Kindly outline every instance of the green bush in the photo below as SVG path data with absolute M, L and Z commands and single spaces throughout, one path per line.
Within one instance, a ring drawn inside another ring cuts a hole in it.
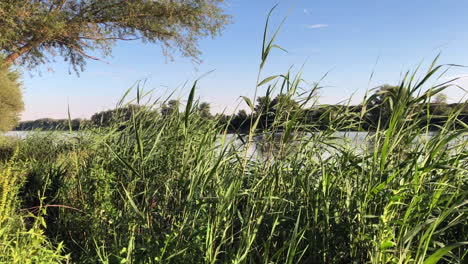
M 467 258 L 468 162 L 468 128 L 459 125 L 459 112 L 453 111 L 435 133 L 431 133 L 429 125 L 430 113 L 420 110 L 430 103 L 431 97 L 446 88 L 447 84 L 432 86 L 426 91 L 421 90 L 442 67 L 431 67 L 420 82 L 415 82 L 417 73 L 409 74 L 384 102 L 388 102 L 385 123 L 368 108 L 362 107 L 359 112 L 345 110 L 330 112 L 325 130 L 318 130 L 315 124 L 303 123 L 301 105 L 311 104 L 313 90 L 305 94 L 300 88 L 302 78 L 289 73 L 267 78 L 255 85 L 271 84 L 268 93 L 278 92 L 285 98 L 296 98 L 301 104 L 292 111 L 282 111 L 280 105 L 263 130 L 257 130 L 265 115 L 250 116 L 249 132 L 227 136 L 227 127 L 217 120 L 202 117 L 192 88 L 184 111 L 166 111 L 164 115 L 153 114 L 167 108 L 164 101 L 137 108 L 126 118 L 106 123 L 106 127 L 88 129 L 85 134 L 63 140 L 58 136 L 47 138 L 37 136 L 21 142 L 15 166 L 24 167 L 24 180 L 18 186 L 23 208 L 42 208 L 42 214 L 34 215 L 45 223 L 33 230 L 41 233 L 35 248 L 52 262 L 59 258 L 62 247 L 74 263 L 382 263 L 420 264 L 441 263 L 465 263 Z M 362 148 L 340 136 L 337 132 L 359 127 L 370 116 L 376 120 L 376 130 L 365 135 Z M 274 42 L 265 38 L 260 72 Z M 265 109 L 254 109 L 251 99 L 244 98 L 251 110 L 263 113 Z M 140 89 L 134 102 L 143 102 Z M 275 79 L 283 78 L 277 87 L 271 82 Z M 7 235 L 8 241 L 19 241 Z M 7 234 L 19 234 L 14 230 Z
M 21 84 L 19 81 L 19 73 L 3 65 L 2 59 L 0 57 L 0 131 L 7 131 L 13 128 L 19 120 L 18 115 L 23 109 L 23 104 L 21 88 Z
M 23 179 L 24 169 L 11 162 L 3 164 L 0 168 L 0 263 L 64 263 L 68 258 L 63 255 L 63 243 L 53 245 L 49 238 L 43 234 L 46 224 L 43 217 L 46 212 L 44 207 L 40 206 L 27 210 L 20 210 L 20 201 L 17 196 L 18 192 L 18 187 Z
M 0 161 L 5 161 L 11 158 L 12 157 L 17 145 L 17 144 L 16 140 L 10 137 L 0 136 Z
M 86 134 L 65 140 L 52 140 L 58 136 L 37 136 L 21 142 L 18 155 L 28 169 L 21 190 L 24 207 L 39 206 L 43 203 L 47 209 L 45 234 L 56 243 L 61 242 L 75 263 L 373 263 L 432 263 L 437 260 L 447 263 L 462 263 L 466 257 L 467 244 L 466 215 L 468 193 L 466 129 L 452 129 L 457 117 L 455 112 L 438 132 L 432 135 L 422 119 L 414 117 L 421 105 L 431 100 L 431 92 L 421 93 L 402 80 L 406 99 L 396 99 L 386 128 L 366 135 L 367 148 L 360 149 L 335 135 L 355 119 L 356 113 L 343 111 L 336 115 L 328 129 L 320 132 L 292 116 L 280 115 L 266 131 L 251 130 L 248 135 L 235 135 L 240 140 L 231 140 L 225 133 L 227 128 L 214 119 L 202 118 L 196 110 L 197 104 L 190 95 L 185 112 L 157 116 L 146 107 L 134 112 L 130 119 L 112 124 L 108 127 L 88 130 Z M 39 191 L 45 198 L 37 199 Z M 365 118 L 366 112 L 357 114 Z M 157 109 L 160 105 L 149 106 Z

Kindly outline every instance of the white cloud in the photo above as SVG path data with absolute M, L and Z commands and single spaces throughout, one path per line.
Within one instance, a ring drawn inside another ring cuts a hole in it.
M 315 29 L 324 28 L 328 27 L 328 24 L 311 24 L 313 25 L 308 25 L 307 28 L 310 29 Z

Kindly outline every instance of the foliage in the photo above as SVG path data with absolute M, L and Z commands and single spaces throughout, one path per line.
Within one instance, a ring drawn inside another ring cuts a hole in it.
M 254 111 L 255 117 L 259 118 L 259 129 L 264 129 L 268 128 L 271 124 L 273 120 L 278 120 L 286 118 L 292 115 L 300 109 L 299 104 L 288 95 L 286 94 L 279 94 L 272 100 L 269 95 L 257 97 L 257 103 L 254 108 L 255 112 Z
M 248 135 L 235 134 L 236 141 L 228 136 L 221 118 L 207 119 L 200 115 L 198 102 L 190 102 L 183 113 L 158 114 L 163 104 L 134 107 L 130 118 L 112 120 L 108 127 L 95 127 L 71 140 L 58 141 L 56 135 L 34 137 L 20 143 L 18 158 L 28 166 L 20 192 L 24 209 L 44 205 L 47 209 L 45 234 L 57 244 L 61 241 L 74 262 L 81 263 L 189 263 L 397 263 L 410 264 L 440 260 L 444 263 L 462 263 L 466 258 L 467 245 L 466 214 L 468 193 L 466 128 L 455 128 L 460 111 L 451 113 L 437 133 L 431 134 L 426 119 L 414 116 L 432 97 L 413 89 L 404 81 L 399 85 L 412 93 L 405 95 L 412 100 L 394 102 L 386 127 L 379 127 L 364 139 L 365 145 L 357 146 L 345 139 L 337 140 L 337 132 L 360 125 L 359 118 L 367 118 L 366 108 L 337 108 L 327 126 L 320 130 L 298 117 L 301 110 L 297 109 L 288 115 L 277 111 L 268 127 L 262 130 L 251 130 Z M 239 111 L 239 119 L 250 121 L 246 111 Z M 45 198 L 39 199 L 35 194 L 41 190 Z M 122 113 L 130 109 L 124 104 Z
M 0 136 L 0 161 L 4 161 L 8 160 L 12 157 L 14 152 L 16 148 L 17 141 L 16 139 L 5 136 Z
M 43 217 L 45 210 L 41 205 L 36 208 L 36 214 L 31 213 L 27 214 L 17 209 L 20 203 L 17 196 L 18 192 L 18 185 L 23 181 L 22 177 L 26 169 L 21 167 L 20 163 L 16 163 L 12 161 L 0 166 L 0 263 L 64 263 L 68 258 L 63 255 L 63 243 L 53 245 L 49 239 L 44 234 L 44 228 L 46 228 L 46 223 Z
M 19 76 L 18 72 L 12 70 L 8 67 L 0 66 L 0 131 L 7 131 L 14 127 L 18 121 L 18 117 L 19 113 L 23 110 L 23 104 L 21 90 L 21 85 L 19 81 Z M 2 61 L 0 58 L 0 65 L 2 65 Z
M 15 130 L 20 131 L 43 130 L 69 130 L 71 125 L 71 129 L 75 131 L 86 126 L 89 122 L 88 120 L 78 119 L 67 120 L 68 119 L 60 119 L 42 118 L 44 119 L 39 119 L 31 121 L 22 121 L 16 126 Z
M 230 18 L 222 12 L 221 0 L 204 0 L 200 1 L 170 0 L 150 1 L 138 0 L 134 1 L 116 0 L 91 0 L 87 1 L 75 0 L 50 0 L 44 1 L 28 0 L 26 1 L 0 1 L 0 50 L 6 57 L 6 64 L 19 60 L 23 64 L 31 68 L 44 63 L 48 62 L 49 56 L 61 55 L 67 60 L 75 71 L 82 70 L 86 59 L 98 59 L 93 54 L 97 51 L 101 51 L 103 55 L 109 55 L 114 43 L 119 40 L 140 40 L 151 43 L 160 43 L 166 54 L 176 48 L 182 55 L 197 58 L 200 52 L 197 47 L 198 39 L 209 35 L 213 36 L 217 35 Z
M 448 98 L 446 94 L 440 93 L 436 95 L 435 94 L 433 101 L 433 103 L 438 104 L 447 104 L 447 100 Z
M 179 113 L 180 103 L 180 102 L 181 101 L 172 99 L 168 101 L 167 106 L 166 103 L 163 103 L 160 111 L 162 116 L 170 116 L 174 113 Z
M 380 126 L 384 127 L 388 126 L 389 121 L 391 114 L 394 110 L 395 104 L 400 100 L 407 102 L 411 99 L 409 96 L 409 90 L 405 87 L 387 85 L 383 85 L 378 87 L 375 93 L 371 97 L 367 99 L 365 103 L 367 108 L 369 109 L 367 117 L 367 121 L 369 122 L 371 127 L 375 127 Z
M 89 127 L 85 134 L 77 134 L 72 139 L 60 140 L 58 134 L 31 137 L 19 143 L 17 166 L 24 165 L 24 182 L 19 186 L 24 208 L 41 207 L 46 209 L 44 234 L 56 244 L 62 242 L 73 263 L 399 263 L 403 264 L 466 263 L 468 249 L 467 223 L 468 195 L 468 129 L 459 119 L 466 106 L 454 108 L 435 133 L 430 133 L 430 98 L 451 84 L 436 85 L 424 93 L 420 87 L 431 82 L 429 73 L 419 83 L 413 83 L 414 75 L 403 79 L 395 92 L 385 91 L 369 98 L 360 107 L 311 105 L 309 113 L 302 107 L 311 101 L 311 93 L 301 93 L 301 75 L 293 77 L 288 73 L 281 75 L 286 87 L 278 100 L 267 126 L 257 129 L 266 107 L 257 107 L 259 114 L 249 115 L 243 110 L 233 117 L 204 118 L 200 114 L 200 105 L 194 98 L 195 84 L 182 113 L 176 108 L 162 114 L 166 101 L 143 105 L 141 91 L 137 89 L 137 99 L 120 105 L 116 112 L 126 113 L 131 103 L 137 102 L 128 119 L 112 118 L 108 126 Z M 374 113 L 372 105 L 388 104 L 389 114 L 378 114 L 372 132 L 365 134 L 362 145 L 342 137 L 339 132 L 360 127 Z M 236 120 L 249 130 L 229 136 L 226 129 Z M 262 53 L 269 53 L 274 42 L 266 39 Z M 254 99 L 244 98 L 251 111 L 255 111 Z M 428 72 L 443 71 L 442 67 L 434 66 Z M 272 84 L 266 96 L 270 96 L 277 86 Z M 261 69 L 269 54 L 262 54 Z M 293 98 L 301 104 L 284 103 Z M 326 124 L 309 122 L 312 117 Z M 267 77 L 256 86 L 274 79 Z M 34 196 L 41 189 L 44 197 Z
M 199 115 L 203 118 L 208 119 L 212 117 L 210 111 L 210 104 L 206 102 L 203 102 L 198 105 L 198 109 Z
M 441 93 L 439 94 L 438 94 L 434 97 L 433 102 L 434 107 L 433 108 L 433 113 L 438 116 L 447 116 L 450 114 L 451 108 L 447 103 L 447 95 Z
M 309 108 L 303 109 L 298 108 L 298 103 L 291 99 L 291 102 L 294 107 L 287 111 L 282 110 L 278 112 L 275 108 L 271 108 L 268 114 L 261 114 L 262 116 L 258 130 L 264 130 L 268 127 L 266 123 L 276 118 L 277 113 L 285 116 L 290 115 L 300 109 L 301 113 L 299 117 L 303 122 L 318 130 L 326 130 L 329 126 L 333 124 L 332 120 L 335 119 L 340 112 L 351 112 L 358 113 L 362 112 L 362 105 L 349 106 L 343 105 L 316 105 Z M 459 121 L 455 126 L 460 127 L 464 124 L 468 124 L 468 108 L 466 103 L 441 104 L 431 103 L 421 108 L 421 120 L 427 120 L 430 124 L 430 130 L 435 131 L 439 130 L 441 125 L 447 122 L 449 117 L 450 113 L 459 111 L 458 117 Z M 92 126 L 110 127 L 113 123 L 117 122 L 128 121 L 132 116 L 130 108 L 120 108 L 116 109 L 104 111 L 92 115 L 90 119 L 71 119 L 72 131 L 84 130 Z M 213 116 L 210 112 L 208 103 L 201 103 L 196 111 L 202 118 L 209 119 L 215 118 L 219 120 L 221 124 L 225 125 L 228 132 L 245 132 L 250 130 L 250 121 L 253 117 L 258 116 L 257 112 L 249 115 L 245 109 L 239 110 L 237 114 L 231 115 L 217 114 Z M 17 131 L 47 130 L 69 131 L 69 121 L 66 119 L 55 119 L 45 118 L 31 121 L 22 121 L 13 129 Z M 360 120 L 355 115 L 354 119 L 349 121 L 360 122 L 360 125 L 345 127 L 341 127 L 346 131 L 375 131 L 374 121 L 370 117 L 378 119 L 380 115 L 379 106 L 374 106 L 374 112 L 369 112 L 367 116 L 370 119 Z M 157 111 L 153 111 L 152 115 L 158 115 L 159 111 L 163 116 L 169 116 L 176 111 L 179 107 L 162 104 L 162 108 Z M 387 123 L 388 117 L 382 117 L 382 123 Z M 431 113 L 429 117 L 422 114 L 427 111 Z M 256 105 L 255 108 L 260 109 L 261 105 Z M 171 100 L 174 105 L 177 100 Z
M 112 124 L 123 122 L 130 120 L 135 112 L 144 110 L 141 106 L 132 104 L 125 107 L 100 112 L 92 115 L 89 122 L 83 119 L 82 124 L 79 128 L 85 128 L 90 125 L 95 126 L 99 126 L 108 127 Z

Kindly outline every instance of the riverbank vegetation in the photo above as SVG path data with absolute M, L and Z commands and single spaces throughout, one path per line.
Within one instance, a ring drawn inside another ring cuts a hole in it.
M 55 132 L 33 134 L 25 139 L 7 144 L 14 151 L 2 158 L 0 174 L 0 263 L 376 263 L 428 264 L 433 263 L 466 263 L 468 251 L 467 211 L 468 207 L 468 126 L 462 120 L 463 108 L 455 107 L 447 112 L 444 122 L 435 125 L 430 122 L 435 116 L 430 110 L 433 98 L 451 86 L 451 82 L 432 85 L 434 77 L 445 69 L 434 62 L 425 73 L 409 72 L 396 88 L 384 87 L 377 94 L 364 98 L 361 108 L 345 107 L 327 114 L 327 126 L 303 119 L 308 109 L 314 109 L 313 95 L 318 86 L 304 93 L 301 76 L 289 74 L 260 78 L 255 87 L 268 86 L 265 97 L 243 98 L 250 112 L 259 114 L 245 115 L 246 131 L 229 136 L 231 122 L 207 117 L 206 106 L 196 100 L 196 82 L 183 105 L 165 100 L 150 101 L 145 92 L 137 87 L 135 99 L 123 98 L 107 124 L 87 127 L 86 132 L 63 137 Z M 373 132 L 367 134 L 365 147 L 358 149 L 347 140 L 336 137 L 336 132 L 359 128 L 372 121 Z M 271 50 L 275 47 L 274 39 L 264 38 L 259 77 Z M 278 93 L 273 116 L 268 97 Z M 437 126 L 437 133 L 429 133 L 433 126 Z
M 247 119 L 251 123 L 248 135 L 239 135 L 235 141 L 227 136 L 227 123 L 205 117 L 192 89 L 183 111 L 167 111 L 166 115 L 156 114 L 168 105 L 159 101 L 144 105 L 142 96 L 121 105 L 119 115 L 106 126 L 88 128 L 86 135 L 78 134 L 66 140 L 59 140 L 55 133 L 34 135 L 16 143 L 16 151 L 2 162 L 1 204 L 2 220 L 2 263 L 38 257 L 44 264 L 67 260 L 80 263 L 393 263 L 463 263 L 467 256 L 467 218 L 468 178 L 467 125 L 458 119 L 462 110 L 451 111 L 445 122 L 438 127 L 438 132 L 429 137 L 431 112 L 427 111 L 424 119 L 421 109 L 449 84 L 432 87 L 424 93 L 420 89 L 431 75 L 442 68 L 434 67 L 418 82 L 410 75 L 402 81 L 394 98 L 390 97 L 388 120 L 378 119 L 374 133 L 368 135 L 369 147 L 359 151 L 344 140 L 337 140 L 335 132 L 358 126 L 373 110 L 362 107 L 360 111 L 340 111 L 330 121 L 330 125 L 319 129 L 299 118 L 299 111 L 290 111 L 291 105 L 280 105 L 270 124 L 259 131 L 254 126 L 261 126 L 263 116 Z M 282 94 L 285 98 L 298 98 L 304 104 L 311 98 L 297 93 L 300 83 L 285 78 L 287 87 Z M 31 245 L 35 245 L 34 251 L 23 251 Z M 246 103 L 255 108 L 246 97 Z
M 353 112 L 357 114 L 362 112 L 363 107 L 372 108 L 372 111 L 368 113 L 367 118 L 362 120 L 355 119 L 355 123 L 360 122 L 360 126 L 343 128 L 347 131 L 375 131 L 379 120 L 383 123 L 388 123 L 389 119 L 389 112 L 385 108 L 391 98 L 384 99 L 382 101 L 376 102 L 368 102 L 358 105 L 318 105 L 301 110 L 299 108 L 299 103 L 291 99 L 287 104 L 291 106 L 291 111 L 301 113 L 298 117 L 303 120 L 302 122 L 314 127 L 318 130 L 325 130 L 334 123 L 330 120 L 342 112 Z M 208 119 L 214 119 L 225 125 L 228 133 L 245 133 L 249 131 L 251 127 L 249 120 L 260 117 L 260 123 L 257 129 L 262 131 L 269 127 L 274 122 L 279 106 L 286 103 L 281 101 L 281 95 L 272 99 L 265 96 L 258 97 L 253 112 L 249 113 L 245 110 L 240 110 L 235 114 L 231 115 L 219 114 L 210 114 L 210 103 L 201 103 L 203 113 L 202 117 Z M 46 118 L 29 121 L 20 122 L 14 129 L 16 131 L 29 131 L 36 130 L 49 131 L 53 130 L 66 131 L 70 130 L 74 131 L 85 130 L 91 127 L 107 126 L 111 126 L 115 119 L 129 120 L 132 114 L 131 106 L 124 109 L 118 109 L 103 111 L 95 114 L 89 119 L 72 119 L 70 124 L 69 119 L 56 119 Z M 466 102 L 449 104 L 444 101 L 439 102 L 434 99 L 434 101 L 420 106 L 420 118 L 425 119 L 431 117 L 427 121 L 430 131 L 436 131 L 448 121 L 451 113 L 455 112 L 459 112 L 458 117 L 459 121 L 468 125 L 468 105 Z M 180 111 L 180 107 L 174 108 L 169 105 L 157 110 L 151 110 L 153 115 L 166 115 L 172 111 Z M 179 100 L 171 100 L 173 105 L 180 105 Z M 377 90 L 375 96 L 379 95 L 383 91 Z M 464 125 L 456 124 L 459 128 Z M 386 87 L 381 85 L 380 89 Z M 389 97 L 393 95 L 385 95 Z M 425 114 L 429 111 L 429 115 Z M 132 107 L 138 107 L 134 105 Z

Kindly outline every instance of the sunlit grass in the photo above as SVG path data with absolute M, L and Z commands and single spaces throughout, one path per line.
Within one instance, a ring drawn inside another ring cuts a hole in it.
M 48 251 L 49 263 L 59 261 L 58 254 L 69 253 L 73 262 L 80 263 L 425 263 L 463 263 L 467 260 L 468 158 L 467 137 L 468 129 L 458 118 L 459 112 L 453 111 L 443 126 L 429 137 L 429 125 L 419 116 L 431 97 L 451 84 L 434 86 L 425 93 L 422 89 L 443 68 L 434 64 L 420 80 L 416 80 L 417 72 L 404 78 L 393 97 L 388 97 L 391 112 L 388 124 L 377 123 L 375 130 L 366 137 L 371 147 L 359 150 L 338 137 L 336 132 L 359 128 L 372 110 L 363 106 L 359 112 L 346 111 L 323 114 L 330 121 L 326 129 L 319 129 L 305 120 L 303 110 L 291 111 L 287 104 L 282 105 L 267 129 L 256 129 L 264 117 L 252 115 L 250 131 L 245 135 L 235 135 L 238 140 L 234 141 L 227 137 L 227 127 L 215 119 L 202 118 L 197 111 L 196 84 L 191 90 L 184 111 L 164 115 L 158 114 L 162 101 L 158 100 L 143 105 L 145 92 L 138 88 L 136 100 L 122 99 L 120 107 L 126 107 L 125 101 L 142 105 L 134 108 L 130 119 L 115 117 L 111 127 L 91 128 L 84 134 L 58 143 L 54 134 L 40 135 L 20 142 L 17 155 L 3 165 L 0 192 L 3 198 L 0 216 L 2 227 L 0 250 L 14 243 L 13 236 L 32 230 L 38 235 L 40 248 Z M 267 93 L 280 93 L 310 107 L 316 87 L 308 91 L 301 90 L 301 75 L 286 74 L 261 78 L 255 86 L 270 85 Z M 275 43 L 265 36 L 260 71 Z M 25 226 L 18 229 L 6 218 L 11 218 Z M 244 98 L 253 111 L 255 99 Z M 8 253 L 1 261 L 11 262 L 13 253 Z M 28 220 L 27 214 L 36 216 L 38 220 Z M 19 255 L 21 248 L 9 251 Z M 63 251 L 58 245 L 63 242 Z

